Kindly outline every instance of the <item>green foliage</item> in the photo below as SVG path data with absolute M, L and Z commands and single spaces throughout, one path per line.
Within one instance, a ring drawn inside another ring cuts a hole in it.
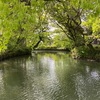
M 30 41 L 35 41 L 36 38 L 33 40 L 32 39 L 29 41 L 30 37 L 36 37 L 36 34 L 35 36 L 34 34 L 35 27 L 39 22 L 38 17 L 37 17 L 42 10 L 43 8 L 43 4 L 44 4 L 42 0 L 40 1 L 36 1 L 38 2 L 33 1 L 31 2 L 31 6 L 28 6 L 24 3 L 26 2 L 21 2 L 18 0 L 11 0 L 7 1 L 9 0 L 2 1 L 4 0 L 0 1 L 0 31 L 2 31 L 2 33 L 0 37 L 0 52 L 3 51 L 5 51 L 7 49 L 12 50 L 22 48 L 23 46 L 27 48 L 28 47 L 33 45 L 28 44 L 30 43 Z
M 93 59 L 95 57 L 96 53 L 97 52 L 93 50 L 89 50 L 91 49 L 87 46 L 81 46 L 79 47 L 74 47 L 76 48 L 72 49 L 71 54 L 73 58 L 86 58 Z
M 51 0 L 47 1 L 41 0 L 34 1 L 36 0 L 30 0 L 30 4 L 28 3 L 29 1 L 11 0 L 0 0 L 0 52 L 12 51 L 16 51 L 25 49 L 30 48 L 28 49 L 39 48 L 62 48 L 67 49 L 65 48 L 73 49 L 72 51 L 75 55 L 79 55 L 76 57 L 86 57 L 92 54 L 88 51 L 92 51 L 86 46 L 84 46 L 92 43 L 94 39 L 100 39 L 100 5 L 100 1 L 98 0 L 88 0 L 90 1 L 84 0 L 59 0 L 61 1 L 55 0 Z M 54 27 L 54 31 L 49 31 L 49 27 Z M 76 47 L 75 48 L 75 49 L 72 48 Z
M 92 25 L 92 27 L 93 33 L 98 34 L 100 33 L 100 18 L 97 17 Z
M 84 28 L 82 26 L 83 23 L 84 25 L 87 29 L 91 31 L 93 30 L 93 32 L 99 29 L 98 26 L 100 25 L 98 24 L 91 26 L 93 23 L 94 21 L 95 23 L 95 18 L 99 16 L 100 12 L 99 14 L 100 10 L 99 11 L 100 7 L 100 2 L 97 0 L 89 0 L 91 1 L 84 0 L 80 1 L 82 0 L 69 0 L 71 1 L 67 0 L 68 1 L 64 0 L 63 0 L 59 2 L 55 0 L 53 1 L 49 1 L 47 7 L 48 11 L 53 18 L 54 19 L 57 21 L 57 25 L 59 22 L 60 29 L 61 27 L 66 34 L 69 39 L 73 40 L 75 45 L 79 46 L 80 45 L 84 45 L 85 40 L 83 35 L 85 35 L 84 32 Z M 92 26 L 92 30 L 91 28 Z

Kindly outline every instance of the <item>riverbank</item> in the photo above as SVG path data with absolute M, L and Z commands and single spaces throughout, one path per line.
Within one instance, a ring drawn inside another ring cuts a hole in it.
M 37 53 L 36 52 L 38 53 L 45 52 L 51 52 L 49 53 L 56 52 L 70 52 L 70 50 L 68 49 L 35 49 L 31 52 L 35 53 L 33 52 Z
M 63 52 L 67 52 L 70 53 L 71 57 L 75 59 L 81 59 L 91 61 L 95 61 L 99 62 L 100 60 L 100 50 L 99 49 L 95 49 L 95 51 L 94 52 L 89 50 L 86 48 L 82 49 L 84 48 L 75 48 L 71 51 L 68 49 L 34 49 L 32 52 L 30 49 L 18 50 L 14 51 L 10 52 L 12 51 L 7 51 L 1 54 L 0 55 L 0 61 L 11 58 L 21 56 L 27 55 L 31 55 L 33 53 L 40 53 L 44 52 L 51 53 Z
M 32 55 L 30 54 L 35 52 L 36 53 L 47 52 L 51 52 L 49 53 L 54 52 L 69 52 L 69 49 L 35 49 L 32 51 L 29 49 L 24 49 L 22 50 L 9 51 L 3 52 L 5 53 L 0 54 L 0 61 L 14 57 L 22 56 L 27 55 Z
M 90 61 L 95 61 L 99 62 L 100 60 L 100 48 L 96 47 L 93 48 L 95 49 L 91 49 L 85 46 L 83 47 L 84 46 L 80 47 L 75 47 L 72 51 L 71 49 L 70 56 L 71 54 L 72 58 L 77 59 L 84 59 Z
M 10 52 L 12 51 L 7 51 L 3 53 L 0 54 L 0 61 L 14 57 L 16 57 L 26 55 L 31 55 L 31 51 L 29 49 L 25 49 L 23 50 L 18 50 L 14 51 Z

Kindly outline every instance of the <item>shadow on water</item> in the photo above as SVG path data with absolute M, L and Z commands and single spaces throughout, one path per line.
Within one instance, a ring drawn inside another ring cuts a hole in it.
M 33 56 L 29 57 L 14 58 L 0 63 L 0 100 L 100 100 L 100 63 L 95 62 L 83 61 L 73 60 L 75 59 L 70 58 L 68 54 L 64 52 L 55 52 L 51 53 L 34 53 Z
M 1 86 L 0 87 L 3 89 L 0 89 L 0 100 L 17 100 L 17 98 L 19 98 L 20 95 L 18 94 L 22 92 L 22 88 L 24 87 L 24 82 L 26 78 L 26 71 L 22 69 L 25 69 L 26 65 L 26 58 L 15 58 L 13 59 L 7 60 L 1 63 L 0 66 L 0 72 L 1 70 L 0 74 L 1 78 L 0 79 L 0 84 Z M 16 99 L 14 99 L 15 97 Z

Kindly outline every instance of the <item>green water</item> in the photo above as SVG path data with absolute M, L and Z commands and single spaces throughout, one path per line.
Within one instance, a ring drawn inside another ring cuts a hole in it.
M 38 54 L 34 54 L 34 56 L 32 57 L 25 57 L 15 58 L 1 62 L 0 63 L 0 100 L 100 100 L 100 63 L 84 61 L 75 60 L 71 58 L 65 53 L 40 53 Z

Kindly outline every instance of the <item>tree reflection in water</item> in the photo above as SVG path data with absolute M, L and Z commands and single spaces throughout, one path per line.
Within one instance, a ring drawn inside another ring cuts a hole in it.
M 31 57 L 26 57 L 14 58 L 0 63 L 0 100 L 47 100 L 99 100 L 100 98 L 100 67 L 99 69 L 100 63 L 84 61 L 79 60 L 75 60 L 69 57 L 69 55 L 65 53 L 38 53 Z

